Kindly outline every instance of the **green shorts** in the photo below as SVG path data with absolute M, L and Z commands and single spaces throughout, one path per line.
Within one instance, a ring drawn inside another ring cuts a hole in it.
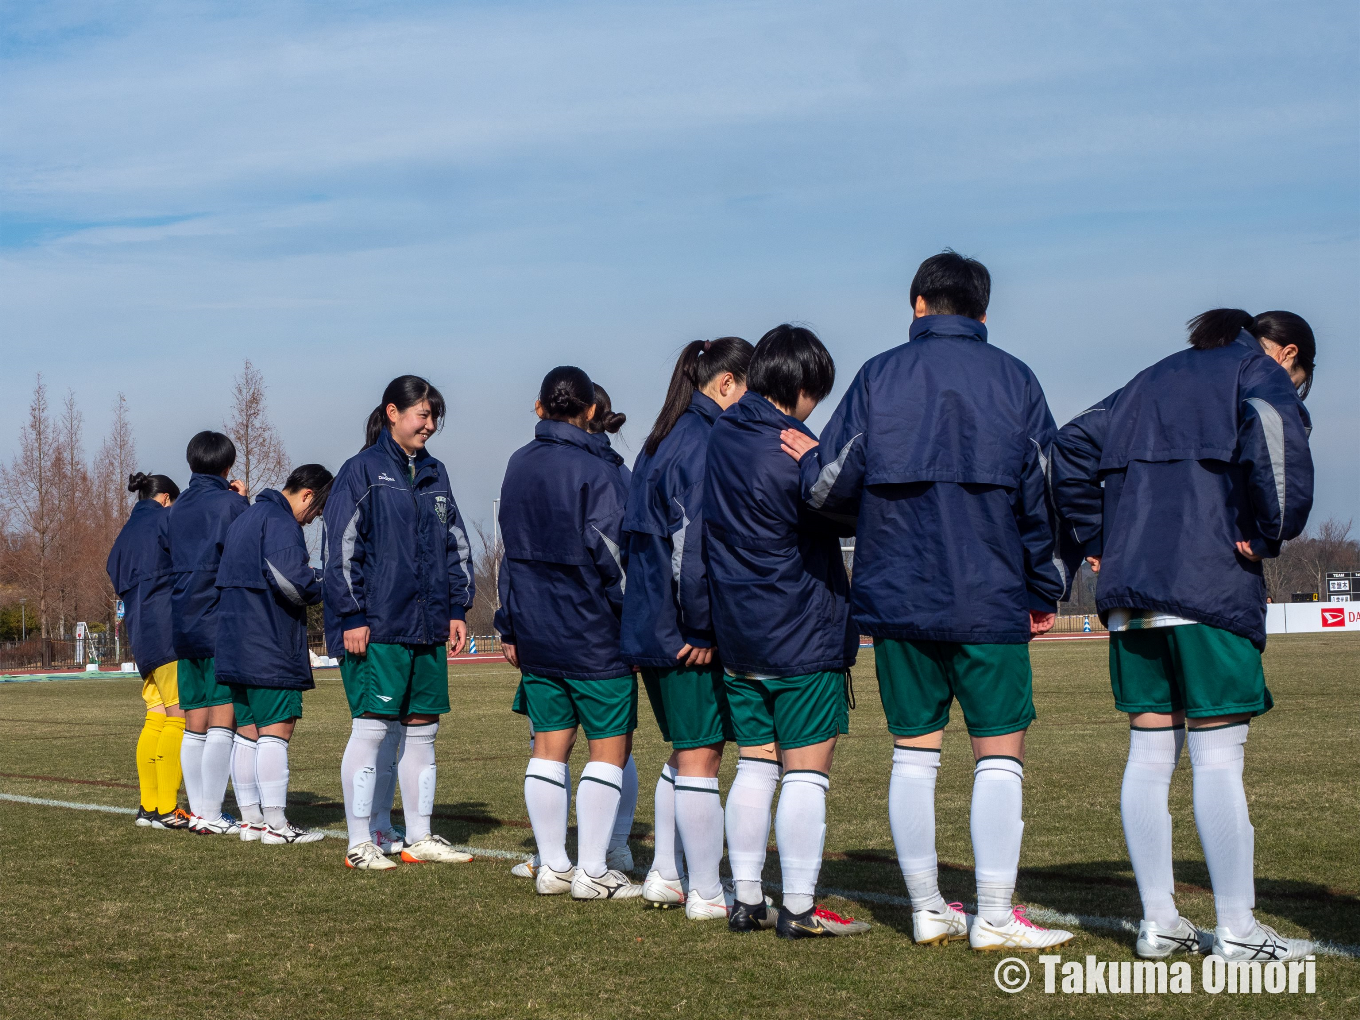
M 777 742 L 782 749 L 797 748 L 819 743 L 848 732 L 848 711 L 847 673 L 843 671 L 825 671 L 786 678 L 751 679 L 726 675 L 725 683 L 734 739 L 741 748 Z
M 450 712 L 447 659 L 444 644 L 404 645 L 400 644 L 370 643 L 364 656 L 345 655 L 339 666 L 352 716 L 356 718 L 365 714 L 403 718 L 409 715 L 441 715 Z
M 297 719 L 302 716 L 302 690 L 231 684 L 237 726 L 253 725 L 262 727 Z
M 199 709 L 231 704 L 234 699 L 230 687 L 217 681 L 215 675 L 215 657 L 178 659 L 177 678 L 180 696 L 180 707 L 186 710 Z
M 636 680 L 631 674 L 616 678 L 593 680 L 551 679 L 524 672 L 512 705 L 513 712 L 529 716 L 534 733 L 571 729 L 579 725 L 589 740 L 625 735 L 636 730 L 638 697 Z
M 925 640 L 875 638 L 875 657 L 880 693 L 890 733 L 900 737 L 918 736 L 942 730 L 949 722 L 951 702 L 957 697 L 970 735 L 975 737 L 996 736 L 1024 730 L 1036 719 L 1032 696 L 1032 672 L 1027 644 L 972 644 Z
M 1184 712 L 1189 718 L 1207 718 L 1244 713 L 1261 715 L 1274 705 L 1264 679 L 1261 654 L 1247 638 L 1200 623 L 1116 632 L 1110 634 L 1110 665 L 1111 685 L 1118 710 L 1129 713 L 1153 712 L 1160 713 Z
M 663 739 L 678 749 L 689 749 L 711 745 L 734 739 L 728 707 L 725 681 L 721 665 L 694 669 L 669 669 L 645 668 L 641 670 L 644 685 Z

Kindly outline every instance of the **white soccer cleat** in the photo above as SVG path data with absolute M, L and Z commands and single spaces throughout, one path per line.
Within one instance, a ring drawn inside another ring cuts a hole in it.
M 609 870 L 616 870 L 630 875 L 636 866 L 630 847 L 626 844 L 609 848 L 606 857 L 606 865 Z
M 657 870 L 650 870 L 642 885 L 642 897 L 648 906 L 663 909 L 687 904 L 687 881 L 683 878 L 672 880 L 664 879 Z
M 300 828 L 290 823 L 286 823 L 281 829 L 266 825 L 260 838 L 262 843 L 268 845 L 277 845 L 315 842 L 324 838 L 323 833 Z
M 402 861 L 409 863 L 466 863 L 473 860 L 472 855 L 455 849 L 445 837 L 438 835 L 430 835 L 402 849 L 400 856 Z
M 534 880 L 536 893 L 540 895 L 557 895 L 570 892 L 577 870 L 574 866 L 562 872 L 556 871 L 546 864 L 541 863 L 536 867 Z
M 724 883 L 720 893 L 712 899 L 703 897 L 696 889 L 690 889 L 685 902 L 685 917 L 691 920 L 706 920 L 727 919 L 731 907 L 734 901 L 734 893 L 731 886 Z M 771 902 L 767 898 L 767 906 Z
M 990 925 L 982 916 L 975 917 L 969 931 L 969 939 L 972 949 L 979 951 L 1034 951 L 1056 948 L 1072 940 L 1073 933 L 1059 929 L 1043 929 L 1026 918 L 1025 906 L 1018 906 L 1013 909 L 1009 922 L 999 926 Z
M 921 910 L 913 911 L 912 920 L 914 942 L 919 945 L 944 945 L 951 941 L 968 939 L 970 924 L 976 919 L 963 911 L 962 903 L 948 903 L 944 911 Z
M 396 863 L 388 859 L 375 844 L 370 841 L 366 841 L 348 849 L 345 859 L 346 867 L 364 870 L 385 870 L 399 867 Z
M 240 824 L 240 838 L 242 842 L 251 842 L 260 841 L 267 827 L 263 822 L 259 824 L 242 821 Z
M 608 870 L 600 877 L 592 877 L 582 868 L 578 867 L 570 887 L 571 895 L 574 900 L 626 900 L 642 897 L 642 885 L 631 882 L 625 874 L 616 870 Z
M 1215 929 L 1212 944 L 1212 953 L 1228 961 L 1290 961 L 1302 959 L 1315 952 L 1315 945 L 1309 940 L 1285 938 L 1272 928 L 1257 921 L 1254 928 L 1248 935 L 1241 937 L 1234 935 L 1226 927 L 1220 926 Z
M 405 833 L 394 827 L 386 831 L 380 830 L 374 830 L 372 834 L 372 841 L 385 854 L 396 854 L 401 852 L 405 845 Z
M 514 877 L 534 879 L 537 870 L 541 863 L 540 859 L 537 854 L 532 859 L 522 862 L 512 867 L 511 873 Z
M 1165 928 L 1153 921 L 1141 919 L 1134 953 L 1141 959 L 1163 959 L 1177 953 L 1190 953 L 1207 954 L 1213 950 L 1213 934 L 1200 929 L 1183 917 L 1179 917 L 1177 927 Z
M 238 835 L 241 831 L 240 826 L 234 818 L 227 814 L 223 814 L 216 819 L 211 821 L 198 817 L 196 826 L 191 826 L 191 831 L 201 835 Z

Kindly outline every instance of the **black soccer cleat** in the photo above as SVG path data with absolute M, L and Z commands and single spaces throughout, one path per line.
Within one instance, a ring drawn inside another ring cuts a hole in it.
M 734 899 L 728 913 L 728 926 L 730 931 L 739 933 L 765 930 L 775 926 L 775 913 L 772 907 L 766 903 L 749 904 Z
M 814 907 L 800 914 L 795 914 L 781 906 L 776 923 L 776 933 L 780 938 L 795 939 L 844 936 L 856 934 L 869 930 L 869 924 L 852 918 L 844 918 L 824 908 Z
M 150 827 L 159 816 L 157 811 L 153 810 L 149 810 L 139 805 L 135 820 L 135 825 L 139 827 Z

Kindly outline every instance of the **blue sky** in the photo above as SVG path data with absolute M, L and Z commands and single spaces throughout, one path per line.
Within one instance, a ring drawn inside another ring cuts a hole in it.
M 675 351 L 687 340 L 733 333 L 753 339 L 782 320 L 811 324 L 836 356 L 842 387 L 866 358 L 906 339 L 908 282 L 919 260 L 948 246 L 983 259 L 993 272 L 992 340 L 1036 369 L 1059 423 L 1184 343 L 1184 321 L 1208 307 L 1285 308 L 1306 316 L 1319 337 L 1318 379 L 1311 398 L 1318 516 L 1360 517 L 1360 120 L 1360 10 L 1352 3 L 786 3 L 648 4 L 0 4 L 0 316 L 6 367 L 0 375 L 0 455 L 11 455 L 36 373 L 81 401 L 93 449 L 117 391 L 127 393 L 144 468 L 186 478 L 182 447 L 193 431 L 220 426 L 243 358 L 265 371 L 272 411 L 294 460 L 338 465 L 358 448 L 364 419 L 394 374 L 426 374 L 451 399 L 450 423 L 430 448 L 449 464 L 466 517 L 486 523 L 507 456 L 532 435 L 532 399 L 544 371 L 562 362 L 581 364 L 631 417 L 620 448 L 631 461 L 659 406 Z

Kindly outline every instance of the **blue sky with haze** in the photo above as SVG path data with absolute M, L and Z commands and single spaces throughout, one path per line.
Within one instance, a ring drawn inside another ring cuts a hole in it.
M 811 422 L 820 425 L 863 360 L 906 339 L 908 283 L 918 261 L 948 245 L 983 260 L 993 272 L 992 340 L 1036 369 L 1059 423 L 1184 343 L 1184 320 L 1209 307 L 1286 308 L 1306 316 L 1319 336 L 1319 371 L 1310 404 L 1318 479 L 1316 516 L 1360 517 L 1360 288 L 1360 7 L 1347 3 L 726 3 L 706 4 L 0 4 L 1 293 L 5 370 L 0 376 L 0 455 L 11 456 L 37 372 L 56 395 L 74 389 L 95 449 L 118 390 L 129 398 L 143 468 L 187 480 L 182 448 L 193 431 L 220 426 L 243 358 L 265 371 L 272 413 L 293 459 L 337 466 L 360 445 L 363 421 L 394 374 L 426 374 L 451 399 L 450 423 L 430 448 L 449 464 L 466 517 L 486 523 L 508 454 L 532 436 L 532 400 L 544 371 L 560 362 L 581 364 L 631 417 L 619 448 L 631 462 L 660 404 L 675 352 L 687 340 L 733 333 L 753 339 L 782 320 L 812 325 L 837 357 L 841 386 Z

